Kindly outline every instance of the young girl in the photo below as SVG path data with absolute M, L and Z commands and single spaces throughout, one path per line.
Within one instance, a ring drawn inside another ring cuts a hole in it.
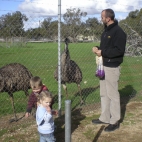
M 52 102 L 52 94 L 48 91 L 42 91 L 39 95 L 39 101 L 40 103 L 37 108 L 36 115 L 36 121 L 38 126 L 38 130 L 40 138 L 40 141 L 38 142 L 55 142 L 54 133 L 54 123 L 52 115 L 52 111 L 50 106 Z

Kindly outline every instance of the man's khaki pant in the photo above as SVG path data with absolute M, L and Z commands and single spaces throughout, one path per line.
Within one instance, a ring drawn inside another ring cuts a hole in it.
M 120 74 L 120 67 L 110 68 L 111 67 L 106 67 L 104 66 L 105 75 L 105 79 L 104 80 L 100 80 L 100 89 L 101 105 L 101 114 L 99 119 L 104 122 L 112 124 L 115 124 L 119 119 L 120 121 L 120 95 L 118 91 L 118 82 Z

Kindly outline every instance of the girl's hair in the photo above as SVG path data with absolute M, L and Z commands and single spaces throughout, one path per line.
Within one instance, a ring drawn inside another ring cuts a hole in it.
M 33 89 L 35 88 L 43 85 L 42 82 L 41 78 L 38 76 L 34 76 L 36 77 L 33 77 L 30 79 L 30 83 Z
M 39 97 L 39 100 L 44 100 L 45 98 L 49 98 L 53 99 L 51 92 L 45 90 L 41 92 L 38 97 Z

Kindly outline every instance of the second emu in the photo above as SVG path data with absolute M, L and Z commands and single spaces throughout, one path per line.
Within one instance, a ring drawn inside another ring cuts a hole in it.
M 83 104 L 82 95 L 80 84 L 82 80 L 82 72 L 78 65 L 77 66 L 76 62 L 70 59 L 70 55 L 68 47 L 69 40 L 67 37 L 65 40 L 65 46 L 64 50 L 61 55 L 61 84 L 62 84 L 65 91 L 67 98 L 68 96 L 68 95 L 66 83 L 76 83 L 80 94 L 80 103 Z M 57 67 L 54 73 L 54 77 L 58 82 L 58 67 Z

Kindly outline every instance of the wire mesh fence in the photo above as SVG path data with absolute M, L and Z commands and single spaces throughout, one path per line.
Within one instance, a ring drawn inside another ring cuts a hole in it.
M 37 18 L 23 14 L 18 11 L 12 13 L 8 13 L 0 17 L 0 90 L 1 91 L 0 98 L 1 109 L 0 110 L 0 116 L 13 113 L 13 111 L 9 96 L 12 97 L 13 92 L 16 113 L 25 113 L 27 105 L 28 97 L 24 93 L 25 86 L 24 88 L 26 78 L 21 76 L 25 73 L 21 71 L 21 75 L 17 76 L 21 69 L 15 66 L 14 69 L 8 67 L 8 73 L 4 75 L 2 68 L 6 65 L 12 63 L 19 63 L 25 66 L 30 73 L 34 76 L 40 76 L 43 82 L 53 94 L 54 98 L 54 103 L 53 108 L 58 110 L 58 83 L 55 77 L 55 73 L 58 62 L 58 22 L 57 18 L 51 17 L 37 17 Z M 64 103 L 66 99 L 70 99 L 72 103 L 72 110 L 79 108 L 83 111 L 90 111 L 100 107 L 99 84 L 99 79 L 95 77 L 96 64 L 95 61 L 95 56 L 92 52 L 92 46 L 99 46 L 100 42 L 100 37 L 103 30 L 103 24 L 95 17 L 87 17 L 87 13 L 74 8 L 72 9 L 68 9 L 64 15 L 61 15 L 62 20 L 61 25 L 61 51 L 63 51 L 66 45 L 64 41 L 67 37 L 69 40 L 68 48 L 73 67 L 72 71 L 73 73 L 66 74 L 66 72 L 62 72 L 62 75 L 70 75 L 69 80 L 66 80 L 67 91 L 65 90 L 65 86 L 63 86 L 62 91 L 61 102 L 62 110 L 64 110 Z M 127 40 L 126 53 L 124 59 L 124 61 L 121 66 L 121 74 L 119 82 L 119 91 L 121 96 L 121 100 L 127 102 L 135 97 L 140 99 L 141 84 L 142 68 L 142 59 L 141 61 L 142 50 L 141 27 L 132 26 L 137 23 L 130 21 L 123 20 L 118 22 L 126 33 L 128 38 Z M 77 79 L 78 73 L 76 69 L 77 65 L 82 73 L 80 81 Z M 80 97 L 82 95 L 83 104 L 80 104 Z M 22 82 L 19 90 L 18 91 L 19 82 Z M 73 76 L 76 76 L 76 80 L 72 81 Z M 29 89 L 27 93 L 31 94 L 31 89 Z M 12 79 L 10 79 L 12 73 L 14 74 Z M 11 91 L 8 91 L 10 87 Z M 80 88 L 81 90 L 81 95 L 80 94 Z

